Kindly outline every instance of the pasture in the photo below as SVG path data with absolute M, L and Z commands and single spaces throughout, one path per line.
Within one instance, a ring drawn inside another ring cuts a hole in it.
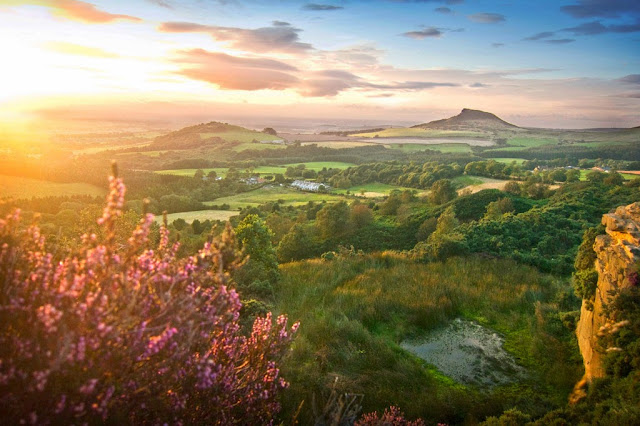
M 247 207 L 255 207 L 270 202 L 275 203 L 279 203 L 286 206 L 288 205 L 297 206 L 306 204 L 310 201 L 318 203 L 323 201 L 332 202 L 336 202 L 345 199 L 339 195 L 304 192 L 282 186 L 270 185 L 251 191 L 242 193 L 231 196 L 218 198 L 212 201 L 205 202 L 206 206 L 228 204 L 232 210 L 236 210 Z

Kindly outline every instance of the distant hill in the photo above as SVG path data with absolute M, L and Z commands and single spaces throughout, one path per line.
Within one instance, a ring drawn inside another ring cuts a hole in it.
M 208 145 L 222 144 L 230 142 L 249 143 L 254 140 L 259 141 L 270 141 L 280 139 L 279 137 L 269 134 L 248 129 L 234 125 L 212 121 L 212 122 L 190 126 L 155 138 L 150 148 L 159 150 L 164 149 L 190 149 Z
M 501 119 L 494 114 L 478 110 L 464 108 L 459 115 L 453 117 L 429 122 L 411 127 L 415 128 L 445 130 L 468 130 L 472 131 L 514 129 L 520 128 Z

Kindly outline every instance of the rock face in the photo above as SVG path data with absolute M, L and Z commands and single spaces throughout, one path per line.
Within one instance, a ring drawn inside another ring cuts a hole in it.
M 630 279 L 640 258 L 640 203 L 635 203 L 630 205 L 618 207 L 615 211 L 604 215 L 601 223 L 606 226 L 606 235 L 598 236 L 594 244 L 594 250 L 597 254 L 596 267 L 598 274 L 597 288 L 593 302 L 593 310 L 587 309 L 588 303 L 583 299 L 580 317 L 576 330 L 580 351 L 584 361 L 585 375 L 582 381 L 577 385 L 577 389 L 597 378 L 604 376 L 603 359 L 604 353 L 597 346 L 598 334 L 607 323 L 606 319 L 603 315 L 603 307 L 610 302 L 613 292 L 633 285 Z
M 476 110 L 464 108 L 461 113 L 456 116 L 445 119 L 437 120 L 411 127 L 415 128 L 450 130 L 477 130 L 518 129 L 518 127 L 501 119 L 492 113 Z

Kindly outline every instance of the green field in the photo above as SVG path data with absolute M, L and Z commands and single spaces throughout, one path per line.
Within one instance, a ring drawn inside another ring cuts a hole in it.
M 580 172 L 580 180 L 582 181 L 586 181 L 586 177 L 588 173 L 592 171 L 593 170 L 587 169 L 581 169 Z M 636 178 L 640 178 L 640 176 L 638 175 L 631 174 L 625 173 L 620 173 L 625 180 L 631 180 Z
M 405 191 L 403 190 L 418 191 L 420 195 L 426 192 L 418 190 L 415 188 L 401 187 L 401 186 L 385 184 L 375 182 L 377 183 L 371 183 L 359 185 L 356 185 L 346 189 L 336 189 L 331 192 L 335 194 L 346 194 L 347 191 L 354 195 L 359 195 L 363 193 L 367 197 L 379 197 L 387 195 L 396 190 Z
M 317 142 L 311 141 L 307 142 L 302 142 L 301 145 L 316 145 L 319 147 L 324 147 L 336 149 L 352 148 L 366 146 L 371 146 L 375 143 L 370 142 L 352 141 L 319 141 Z
M 171 170 L 163 170 L 155 171 L 155 173 L 161 174 L 183 176 L 188 176 L 193 177 L 198 169 L 173 169 Z M 229 168 L 204 168 L 200 170 L 202 170 L 206 176 L 211 170 L 216 172 L 218 176 L 225 176 Z
M 0 198 L 26 198 L 52 196 L 66 196 L 79 195 L 102 196 L 106 195 L 106 189 L 101 188 L 87 183 L 60 183 L 42 180 L 20 177 L 0 175 Z
M 451 181 L 459 187 L 463 187 L 484 184 L 489 178 L 485 178 L 476 176 L 464 175 L 454 177 Z
M 278 166 L 262 166 L 252 169 L 252 174 L 261 175 L 266 175 L 279 173 L 284 174 L 287 168 L 291 166 L 295 167 L 301 164 L 305 164 L 307 170 L 321 171 L 324 168 L 330 168 L 345 169 L 356 165 L 352 163 L 336 162 L 308 162 L 306 163 L 295 163 Z M 194 176 L 194 175 L 198 169 L 174 169 L 172 170 L 165 170 L 155 171 L 159 174 L 168 174 L 182 176 Z M 201 169 L 206 175 L 211 171 L 215 171 L 218 176 L 225 176 L 229 168 L 205 168 Z M 243 169 L 239 169 L 242 173 Z
M 214 137 L 218 137 L 227 141 L 237 141 L 245 143 L 251 143 L 254 139 L 260 141 L 266 141 L 281 140 L 281 138 L 277 136 L 271 135 L 265 133 L 248 130 L 239 130 L 230 130 L 221 132 L 203 133 L 199 133 L 201 138 L 204 139 Z M 266 146 L 274 146 L 276 145 L 263 144 Z
M 488 158 L 488 160 L 493 160 L 502 163 L 510 164 L 515 161 L 517 165 L 522 165 L 525 161 L 529 161 L 528 160 L 521 158 Z
M 198 211 L 195 211 L 167 214 L 167 220 L 169 224 L 175 220 L 180 218 L 184 219 L 187 223 L 191 223 L 196 219 L 200 221 L 211 220 L 228 221 L 230 217 L 238 214 L 238 211 L 216 210 L 202 210 Z M 157 223 L 161 223 L 163 220 L 163 215 L 158 215 L 154 218 Z
M 465 138 L 482 137 L 486 136 L 484 133 L 471 131 L 436 130 L 423 129 L 419 128 L 391 128 L 376 132 L 363 133 L 350 135 L 352 137 L 357 137 L 372 138 L 376 137 L 383 138 L 411 137 L 432 138 L 445 138 L 449 137 L 454 138 Z
M 303 192 L 285 187 L 267 185 L 267 186 L 251 191 L 231 196 L 220 198 L 204 203 L 206 205 L 216 205 L 229 204 L 233 210 L 248 207 L 253 207 L 270 202 L 277 202 L 282 200 L 284 205 L 292 205 L 294 206 L 306 204 L 310 201 L 317 202 L 325 201 L 330 202 L 341 201 L 343 197 L 331 194 L 324 194 Z
M 259 151 L 264 150 L 277 149 L 281 149 L 285 148 L 285 145 L 271 144 L 265 144 L 257 143 L 259 144 L 248 142 L 242 142 L 241 144 L 233 147 L 232 150 L 235 152 L 239 152 L 247 150 L 257 150 Z

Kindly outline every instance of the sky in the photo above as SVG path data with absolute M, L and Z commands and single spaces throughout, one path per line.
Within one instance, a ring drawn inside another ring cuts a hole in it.
M 144 122 L 189 123 L 227 119 L 274 119 L 359 120 L 363 122 L 420 123 L 457 114 L 463 108 L 486 110 L 520 126 L 563 128 L 624 127 L 640 126 L 640 1 L 636 0 L 332 0 L 312 2 L 288 0 L 0 0 L 0 126 L 34 128 L 42 125 L 101 122 L 126 123 Z

